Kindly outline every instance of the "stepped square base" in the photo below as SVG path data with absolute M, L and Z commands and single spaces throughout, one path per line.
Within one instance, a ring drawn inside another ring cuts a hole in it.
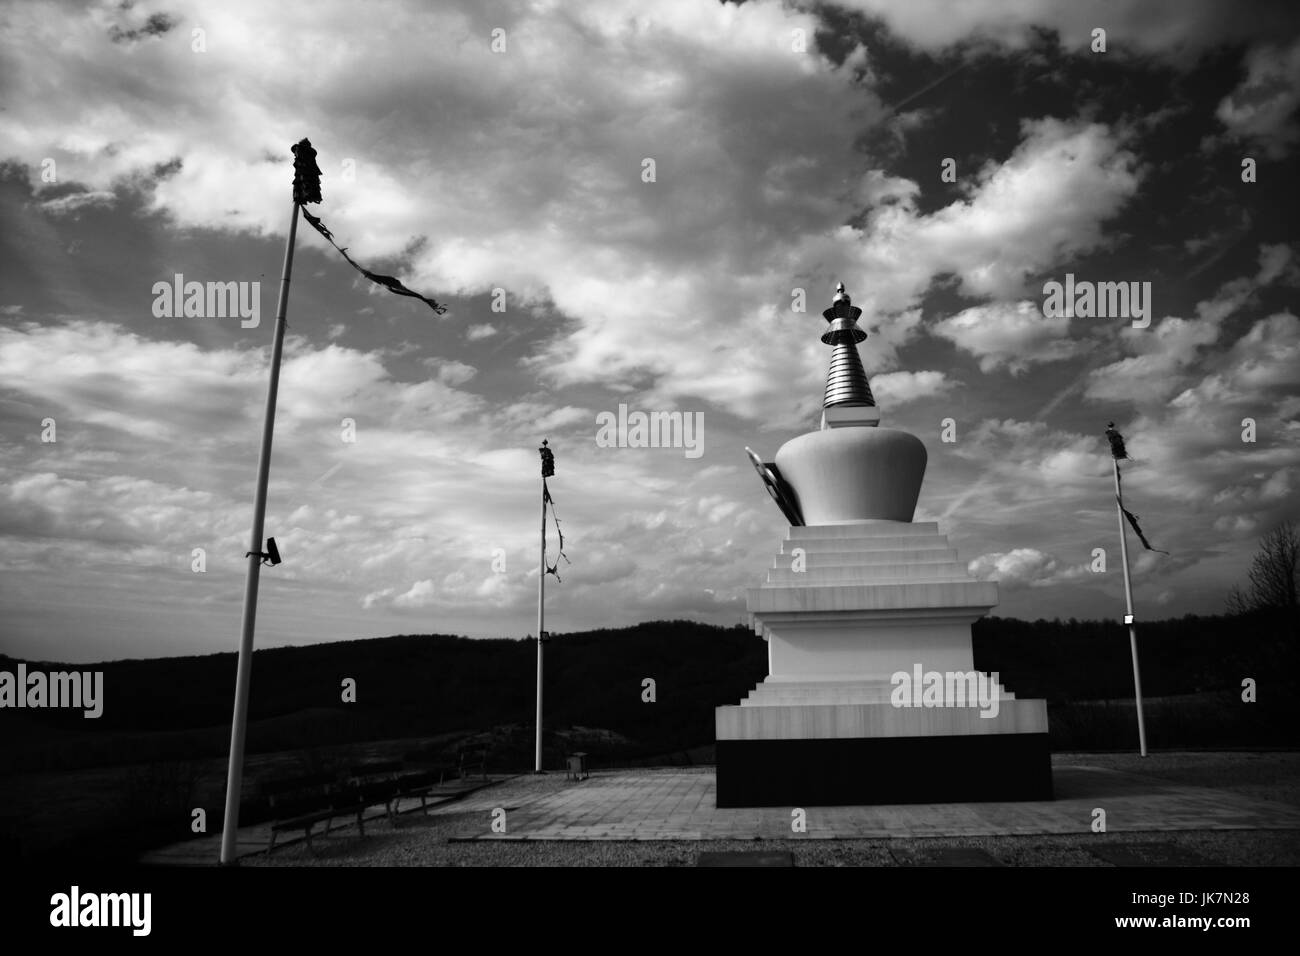
M 871 519 L 791 528 L 762 585 L 746 594 L 754 630 L 768 642 L 769 674 L 740 704 L 716 708 L 718 807 L 835 805 L 1040 800 L 1053 798 L 1045 700 L 1017 698 L 992 675 L 974 671 L 970 625 L 997 603 L 997 584 L 973 579 L 935 523 Z

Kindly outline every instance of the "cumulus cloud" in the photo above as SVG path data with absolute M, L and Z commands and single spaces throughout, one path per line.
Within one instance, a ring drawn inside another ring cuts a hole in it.
M 245 57 L 253 15 L 238 2 L 203 11 L 209 38 L 205 76 L 241 76 L 231 95 L 197 108 L 189 45 L 150 42 L 135 51 L 148 59 L 152 80 L 142 87 L 102 44 L 103 26 L 76 20 L 56 26 L 28 12 L 15 20 L 14 106 L 0 118 L 0 132 L 23 153 L 53 156 L 86 189 L 112 189 L 168 163 L 168 176 L 151 178 L 147 204 L 181 225 L 272 233 L 279 229 L 285 146 L 296 138 L 271 105 L 284 86 L 304 83 L 321 92 L 311 107 L 329 118 L 330 139 L 318 139 L 331 228 L 358 256 L 401 256 L 410 282 L 435 293 L 472 294 L 505 287 L 514 308 L 552 307 L 571 320 L 528 360 L 555 387 L 650 374 L 655 396 L 699 398 L 747 416 L 802 418 L 768 383 L 789 376 L 790 356 L 802 361 L 798 383 L 815 387 L 823 357 L 799 323 L 784 321 L 792 285 L 865 274 L 874 279 L 858 303 L 904 342 L 911 312 L 936 275 L 955 274 L 966 294 L 1006 297 L 1054 259 L 1097 247 L 1101 226 L 1130 196 L 1138 180 L 1134 158 L 1107 126 L 1051 118 L 1025 122 L 1020 146 L 1009 159 L 963 177 L 964 198 L 927 216 L 916 213 L 916 184 L 867 168 L 846 131 L 884 114 L 876 96 L 853 77 L 860 54 L 838 67 L 814 53 L 791 54 L 790 30 L 817 31 L 815 16 L 772 3 L 709 5 L 682 0 L 656 5 L 652 16 L 629 0 L 573 6 L 562 19 L 540 9 L 501 11 L 509 53 L 492 54 L 485 16 L 473 6 L 445 8 L 437 20 L 401 15 L 403 29 L 386 40 L 387 71 L 373 84 L 356 85 L 365 46 L 338 45 L 333 38 L 354 11 L 345 4 L 278 10 L 274 26 L 302 44 L 326 44 L 336 57 Z M 56 28 L 60 47 L 79 51 L 98 78 L 84 97 L 37 109 L 30 85 L 40 69 L 27 52 L 51 43 Z M 701 334 L 724 315 L 740 334 L 701 349 Z M 474 323 L 465 330 L 469 342 L 497 333 L 492 323 Z M 354 179 L 334 175 L 343 157 L 356 161 Z M 864 203 L 870 211 L 861 229 L 844 225 Z M 646 158 L 657 163 L 653 182 L 641 179 Z M 404 104 L 402 115 L 373 107 L 378 102 Z M 889 371 L 888 352 L 867 360 Z M 160 127 L 159 112 L 177 119 Z
M 1041 587 L 1060 581 L 1079 577 L 1086 572 L 1086 566 L 1064 567 L 1056 557 L 1034 548 L 1018 548 L 1008 552 L 983 554 L 968 563 L 968 572 L 977 579 L 995 581 L 1002 587 L 1013 590 L 1024 587 Z
M 455 360 L 451 360 L 434 357 L 422 359 L 422 364 L 431 369 L 441 383 L 454 387 L 466 383 L 477 374 L 477 370 L 474 366 Z
M 968 197 L 918 221 L 909 237 L 914 250 L 931 255 L 937 268 L 953 272 L 961 279 L 960 290 L 969 295 L 1008 297 L 1022 292 L 1026 278 L 1069 258 L 1095 249 L 1103 244 L 1102 223 L 1114 216 L 1135 193 L 1141 179 L 1135 154 L 1123 147 L 1122 136 L 1103 124 L 1047 118 L 1021 121 L 1022 142 L 1006 163 L 987 163 L 970 181 Z M 882 221 L 897 215 L 893 210 L 881 212 Z
M 1247 76 L 1237 88 L 1220 102 L 1216 115 L 1223 124 L 1229 136 L 1261 149 L 1267 159 L 1278 160 L 1286 156 L 1300 137 L 1300 124 L 1296 123 L 1295 113 L 1300 104 L 1300 40 L 1287 47 L 1271 44 L 1258 47 L 1247 56 Z
M 895 406 L 927 397 L 944 394 L 956 384 L 942 372 L 930 370 L 916 372 L 898 371 L 875 376 L 870 382 L 875 398 L 880 402 L 888 405 Z
M 920 211 L 913 191 L 903 183 L 868 176 L 869 190 L 883 200 L 865 216 L 861 228 L 843 227 L 831 236 L 837 243 L 854 242 L 855 255 L 847 259 L 831 242 L 805 243 L 804 257 L 816 256 L 838 264 L 848 274 L 868 274 L 872 282 L 855 301 L 869 315 L 894 315 L 913 308 L 937 277 L 954 276 L 958 292 L 971 298 L 1009 301 L 1026 294 L 1028 279 L 1108 244 L 1102 228 L 1134 197 L 1142 178 L 1136 155 L 1126 147 L 1126 134 L 1099 123 L 1048 118 L 1020 122 L 1021 142 L 1004 162 L 991 161 L 960 181 L 963 197 L 927 214 Z
M 1153 0 L 1107 4 L 1103 10 L 1074 0 L 1025 0 L 1012 4 L 996 0 L 968 0 L 957 5 L 940 0 L 838 0 L 837 5 L 861 11 L 884 22 L 895 36 L 924 50 L 939 51 L 959 44 L 976 49 L 995 47 L 1021 50 L 1039 41 L 1041 31 L 1054 31 L 1064 51 L 1089 52 L 1093 29 L 1102 25 L 1107 31 L 1109 56 L 1127 57 L 1135 53 L 1153 54 L 1188 64 L 1205 50 L 1249 38 L 1266 37 L 1289 22 L 1286 3 L 1265 3 L 1253 8 L 1251 17 L 1244 17 L 1214 0 Z
M 199 10 L 208 38 L 204 77 L 239 77 L 218 100 L 191 80 L 196 56 L 185 43 L 138 44 L 128 64 L 103 39 L 105 26 L 88 17 L 55 23 L 32 8 L 16 12 L 9 82 L 15 105 L 0 117 L 0 133 L 17 153 L 55 156 L 68 176 L 96 190 L 118 188 L 132 176 L 176 158 L 176 171 L 154 185 L 147 202 L 179 225 L 270 233 L 280 230 L 286 148 L 306 128 L 328 127 L 329 137 L 317 137 L 330 228 L 358 257 L 398 256 L 411 286 L 466 296 L 505 287 L 513 309 L 546 305 L 577 321 L 538 360 L 556 386 L 649 369 L 672 394 L 692 394 L 739 409 L 778 404 L 762 385 L 780 373 L 776 361 L 803 343 L 794 325 L 777 331 L 778 349 L 751 348 L 725 366 L 690 340 L 719 315 L 750 324 L 787 294 L 801 261 L 788 256 L 791 236 L 824 237 L 855 210 L 820 186 L 829 180 L 854 181 L 863 171 L 849 129 L 880 107 L 854 79 L 853 62 L 838 67 L 814 52 L 792 53 L 791 30 L 817 33 L 816 15 L 768 2 L 737 6 L 670 0 L 648 11 L 633 1 L 568 5 L 562 17 L 546 6 L 486 11 L 476 4 L 442 6 L 436 16 L 392 6 L 373 20 L 403 24 L 382 38 L 386 71 L 365 85 L 375 46 L 337 41 L 355 31 L 355 8 L 343 2 L 274 10 L 236 2 Z M 79 97 L 35 105 L 42 50 L 55 44 L 95 78 Z M 286 87 L 318 92 L 289 123 L 279 108 Z M 247 55 L 272 34 L 292 38 L 275 58 Z M 494 26 L 507 31 L 504 54 L 489 47 Z M 354 179 L 336 174 L 344 157 L 354 161 Z M 647 158 L 657 163 L 653 181 L 641 178 Z M 471 341 L 488 334 L 487 322 L 468 331 Z M 150 82 L 136 82 L 145 59 Z
M 560 459 L 551 487 L 573 564 L 561 566 L 570 620 L 599 625 L 636 622 L 645 612 L 673 616 L 671 601 L 680 594 L 701 613 L 726 613 L 747 581 L 735 536 L 769 534 L 777 513 L 755 516 L 768 502 L 757 482 L 739 497 L 726 451 L 696 463 L 671 450 L 652 462 L 644 450 L 594 447 L 594 410 L 535 397 L 497 406 L 436 378 L 404 382 L 391 375 L 391 351 L 355 349 L 292 338 L 284 356 L 266 523 L 287 560 L 265 584 L 269 607 L 300 600 L 373 617 L 476 620 L 487 614 L 524 614 L 536 598 L 537 441 L 549 435 Z M 10 571 L 84 582 L 87 574 L 176 573 L 199 605 L 238 609 L 248 530 L 249 498 L 268 367 L 265 348 L 199 349 L 188 343 L 153 341 L 106 322 L 39 323 L 22 320 L 0 330 L 0 374 L 7 396 L 57 420 L 59 443 L 43 446 L 23 423 L 23 453 L 5 456 L 0 467 L 0 566 Z M 432 370 L 454 380 L 468 376 L 462 362 L 438 361 Z M 192 575 L 189 567 L 195 547 L 207 551 L 207 574 Z M 289 620 L 273 632 L 281 639 L 302 635 Z M 355 421 L 355 441 L 342 440 L 342 419 Z M 705 579 L 714 593 L 706 599 L 695 593 Z M 551 559 L 558 540 L 550 527 Z
M 1196 304 L 1196 318 L 1166 317 L 1148 329 L 1125 328 L 1119 335 L 1120 347 L 1134 354 L 1090 371 L 1084 393 L 1087 398 L 1102 401 L 1129 401 L 1142 405 L 1153 402 L 1162 402 L 1186 388 L 1192 369 L 1206 348 L 1219 342 L 1225 320 L 1245 306 L 1258 291 L 1280 280 L 1295 282 L 1295 254 L 1289 246 L 1277 244 L 1261 246 L 1259 253 L 1259 268 L 1255 275 L 1242 277 L 1225 282 L 1211 297 Z
M 89 207 L 108 207 L 114 203 L 116 196 L 114 192 L 106 190 L 96 190 L 94 191 L 76 191 L 54 198 L 47 199 L 41 202 L 41 208 L 49 214 L 59 216 L 73 214 Z
M 972 307 L 934 325 L 931 330 L 935 335 L 947 339 L 978 358 L 981 371 L 989 372 L 1004 366 L 1015 375 L 1021 373 L 1034 365 L 1071 358 L 1086 350 L 1086 342 L 1069 337 L 1069 319 L 1063 317 L 1045 317 L 1039 303 L 1023 300 L 1017 303 L 995 303 Z
M 1291 490 L 1300 484 L 1300 435 L 1293 422 L 1300 409 L 1295 372 L 1300 362 L 1300 319 L 1286 311 L 1253 321 L 1246 332 L 1224 351 L 1208 354 L 1179 376 L 1180 386 L 1169 398 L 1138 403 L 1139 413 L 1123 428 L 1134 463 L 1130 469 L 1142 488 L 1144 529 L 1166 528 L 1161 544 L 1178 558 L 1201 553 L 1205 545 L 1189 528 L 1210 526 L 1228 538 L 1250 543 L 1260 530 L 1296 514 Z
M 968 429 L 950 453 L 960 458 L 979 462 L 997 473 L 1004 490 L 1029 498 L 1044 498 L 1046 493 L 1058 493 L 1073 486 L 1091 482 L 1095 477 L 1108 473 L 1108 460 L 1098 455 L 1098 436 L 1077 434 L 1039 421 L 985 419 Z

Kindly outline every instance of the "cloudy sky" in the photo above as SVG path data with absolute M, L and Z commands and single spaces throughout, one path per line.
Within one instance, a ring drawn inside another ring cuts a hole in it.
M 1292 228 L 1300 137 L 1300 31 L 1286 4 L 1123 3 L 854 0 L 829 5 L 663 0 L 261 3 L 8 3 L 0 20 L 0 602 L 0 650 L 21 656 L 80 661 L 235 649 L 276 295 L 290 211 L 291 144 L 309 135 L 324 173 L 320 215 L 354 258 L 448 304 L 446 315 L 371 285 L 309 228 L 299 228 L 266 521 L 286 561 L 263 571 L 257 646 L 428 632 L 521 636 L 535 629 L 539 440 L 548 437 L 558 456 L 552 487 L 571 562 L 548 588 L 548 628 L 563 631 L 680 617 L 735 624 L 786 530 L 742 452 L 748 444 L 769 460 L 783 442 L 816 425 L 829 350 L 818 340 L 835 281 L 845 281 L 871 335 L 860 348 L 886 424 L 919 435 L 931 456 L 916 520 L 939 520 L 976 575 L 1000 580 L 1002 616 L 1118 617 L 1124 612 L 1105 424 L 1113 418 L 1130 443 L 1125 500 L 1162 554 L 1134 552 L 1138 617 L 1218 611 L 1264 532 L 1295 509 L 1300 473 L 1300 262 Z M 1151 283 L 1150 327 L 1119 317 L 1045 317 L 1043 284 L 1072 274 L 1081 281 Z M 597 414 L 627 408 L 703 415 L 703 452 L 598 446 Z M 154 284 L 183 281 L 260 283 L 260 319 L 156 315 Z M 1111 552 L 1108 573 L 1088 570 L 1096 547 Z

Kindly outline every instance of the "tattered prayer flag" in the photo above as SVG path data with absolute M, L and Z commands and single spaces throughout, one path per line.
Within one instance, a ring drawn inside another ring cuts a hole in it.
M 384 286 L 394 293 L 419 299 L 427 304 L 438 314 L 445 314 L 447 307 L 430 298 L 411 290 L 405 286 L 395 277 L 375 273 L 362 267 L 349 256 L 346 249 L 337 245 L 331 232 L 318 217 L 314 216 L 305 208 L 300 207 L 303 216 L 354 268 L 371 281 Z
M 543 499 L 544 507 L 548 506 L 559 541 L 558 554 L 555 564 L 546 566 L 546 573 L 555 575 L 557 582 L 561 581 L 558 571 L 559 557 L 563 557 L 566 563 L 571 563 L 564 552 L 564 539 L 558 516 L 555 511 L 553 498 L 550 493 L 545 477 L 543 477 Z M 543 544 L 543 562 L 545 565 L 545 544 Z
M 1117 503 L 1122 513 L 1146 549 L 1163 554 L 1169 554 L 1169 552 L 1154 548 L 1147 540 L 1138 523 L 1138 517 L 1123 507 L 1120 474 L 1118 461 L 1129 458 L 1123 437 L 1111 422 L 1106 430 L 1105 434 L 1111 446 L 1112 455 L 1115 460 Z
M 1168 554 L 1170 553 L 1161 549 L 1157 549 L 1150 545 L 1143 533 L 1138 523 L 1138 518 L 1134 514 L 1123 508 L 1122 502 L 1117 496 L 1117 501 L 1125 517 L 1146 549 L 1160 553 Z

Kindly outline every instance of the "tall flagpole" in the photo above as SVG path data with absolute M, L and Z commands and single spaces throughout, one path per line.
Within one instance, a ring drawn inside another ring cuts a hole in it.
M 545 640 L 544 621 L 544 587 L 547 570 L 545 558 L 547 493 L 546 478 L 554 474 L 554 454 L 548 447 L 548 441 L 544 439 L 539 450 L 541 461 L 541 518 L 539 562 L 537 643 L 535 773 L 543 773 L 542 732 L 543 694 L 543 645 Z
M 299 204 L 295 198 L 287 242 L 275 323 L 270 376 L 266 400 L 264 424 L 260 449 L 244 601 L 241 640 L 238 653 L 237 676 L 220 859 L 222 865 L 234 864 L 242 784 L 248 705 L 250 693 L 253 640 L 260 567 L 262 562 L 264 521 L 280 367 L 286 324 L 285 320 L 298 218 Z
M 1129 631 L 1141 757 L 1147 757 L 1147 752 L 1139 662 L 1126 541 L 1126 530 L 1125 517 L 1123 512 L 1118 465 L 1119 458 L 1112 457 L 1117 506 L 1117 515 L 1119 527 L 1127 614 L 1125 618 Z
M 537 653 L 536 700 L 535 773 L 542 773 L 542 724 L 543 702 L 543 655 L 544 633 L 544 588 L 546 572 L 545 555 L 545 524 L 546 512 L 545 489 L 545 477 L 542 482 L 541 521 L 541 539 L 539 565 L 538 603 L 537 620 Z

